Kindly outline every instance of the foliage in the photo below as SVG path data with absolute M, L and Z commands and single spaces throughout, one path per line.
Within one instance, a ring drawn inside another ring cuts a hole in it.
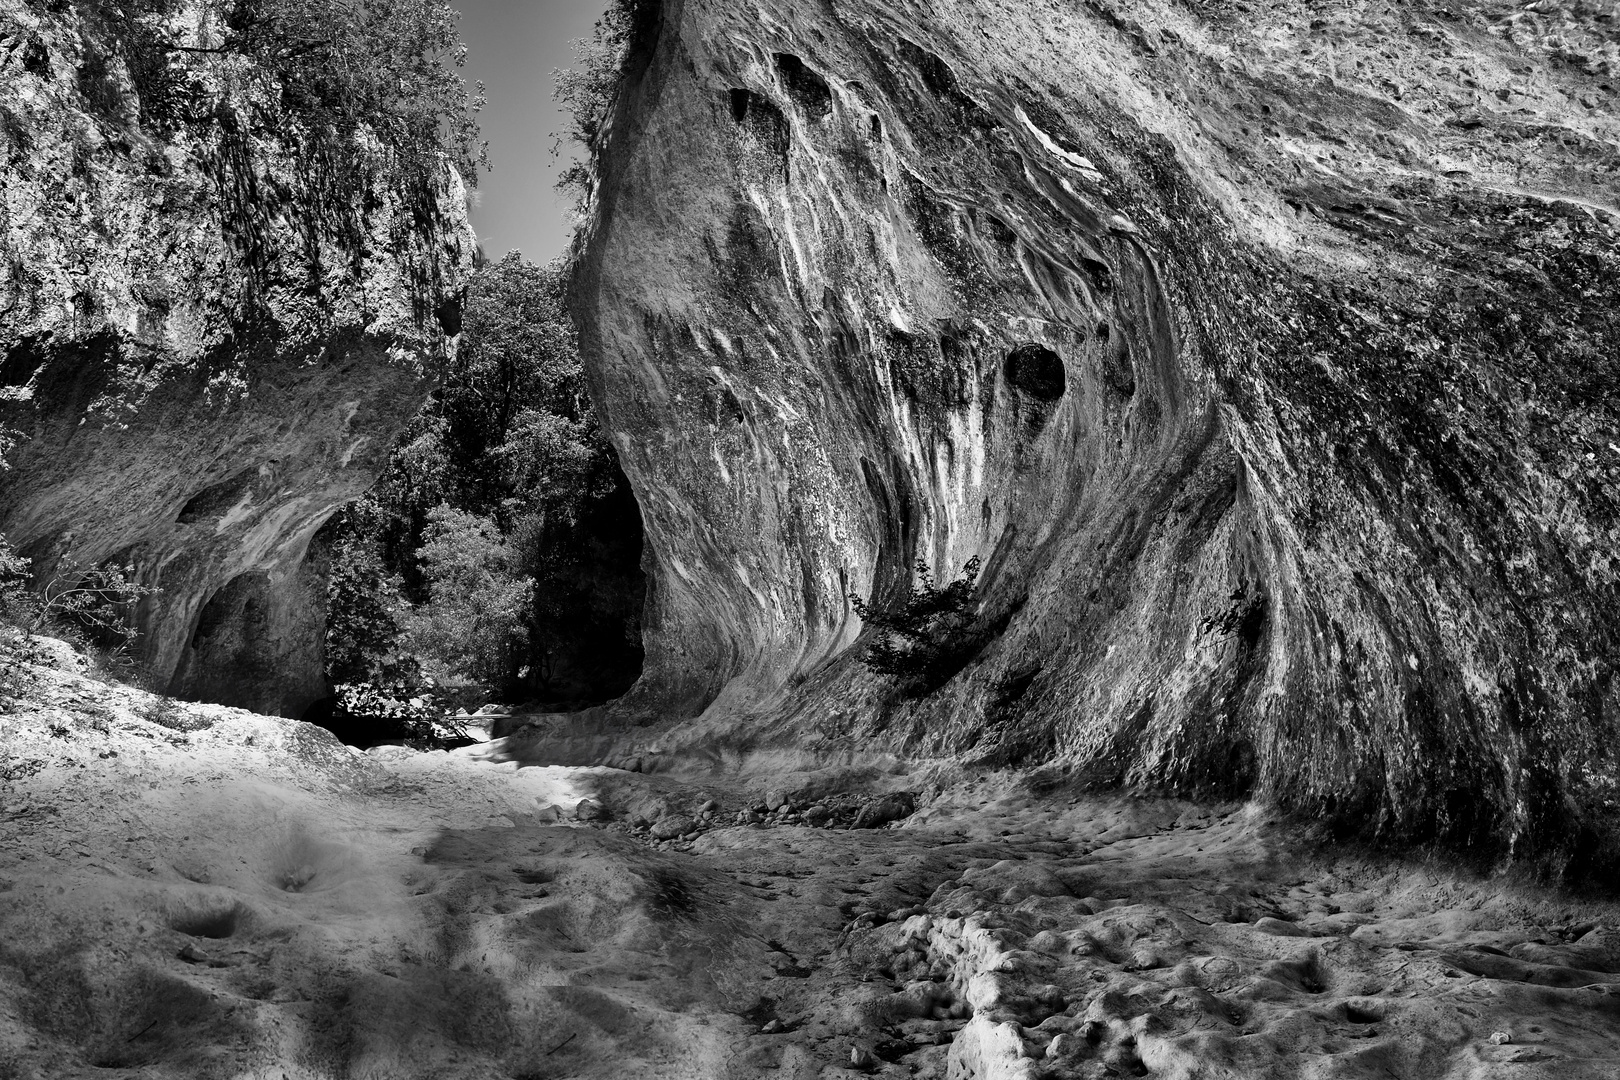
M 46 582 L 38 595 L 30 630 L 37 631 L 50 623 L 65 623 L 79 628 L 98 638 L 126 644 L 139 633 L 130 623 L 128 617 L 130 607 L 140 599 L 158 592 L 157 587 L 141 585 L 134 579 L 134 565 L 87 568 L 65 558 Z
M 330 675 L 336 683 L 402 684 L 415 696 L 437 676 L 508 699 L 535 694 L 578 696 L 602 668 L 613 675 L 639 660 L 639 519 L 590 409 L 573 328 L 563 304 L 565 282 L 561 266 L 536 267 L 515 253 L 478 271 L 469 287 L 460 342 L 439 389 L 400 439 L 377 490 L 336 517 L 324 533 L 332 548 L 327 641 Z M 461 644 L 454 623 L 475 613 L 446 608 L 453 597 L 434 598 L 434 578 L 463 572 L 433 549 L 431 514 L 437 509 L 462 514 L 446 527 L 477 544 L 509 587 L 496 607 L 523 596 L 515 584 L 532 580 L 507 662 L 492 659 L 503 652 L 486 641 L 478 679 L 469 676 L 469 658 L 445 651 Z M 629 684 L 625 681 L 595 692 L 611 696 Z
M 15 553 L 4 537 L 0 534 L 0 622 L 17 623 L 32 617 L 33 602 L 28 588 L 31 577 L 30 561 Z
M 620 82 L 637 23 L 647 5 L 644 0 L 612 0 L 604 14 L 594 25 L 591 36 L 569 42 L 576 58 L 574 67 L 552 70 L 555 99 L 569 120 L 569 129 L 555 137 L 553 156 L 561 154 L 564 139 L 577 144 L 589 152 L 594 152 Z M 558 190 L 574 192 L 583 202 L 590 190 L 589 168 L 585 163 L 576 162 L 559 173 Z
M 364 742 L 400 741 L 419 749 L 445 749 L 474 742 L 463 727 L 448 716 L 444 703 L 432 694 L 415 690 L 406 684 L 360 682 L 338 685 L 335 689 L 337 711 L 349 717 L 362 719 L 368 727 Z
M 8 471 L 11 467 L 7 459 L 10 453 L 24 438 L 22 432 L 15 428 L 0 422 L 0 473 Z M 0 403 L 9 402 L 26 402 L 32 399 L 32 387 L 0 386 Z
M 517 672 L 528 637 L 527 614 L 533 602 L 534 580 L 520 574 L 518 555 L 490 520 L 442 505 L 429 512 L 425 541 L 419 553 L 429 597 L 405 622 L 407 637 L 429 673 L 441 685 L 464 685 L 480 689 L 504 687 Z
M 552 71 L 555 84 L 554 97 L 572 122 L 567 137 L 588 147 L 592 145 L 600 131 L 618 85 L 622 65 L 628 51 L 634 26 L 634 5 L 626 0 L 615 0 L 595 23 L 590 37 L 570 41 L 576 66 Z
M 325 648 L 327 672 L 336 684 L 361 683 L 405 684 L 414 692 L 420 679 L 418 664 L 412 656 L 402 651 L 400 614 L 407 606 L 401 594 L 401 580 L 384 565 L 374 534 L 382 510 L 371 500 L 360 500 L 340 510 L 327 534 L 331 541 L 327 588 L 327 606 Z
M 0 535 L 0 617 L 32 634 L 48 627 L 74 633 L 86 633 L 99 643 L 123 647 L 138 634 L 128 618 L 130 607 L 143 598 L 161 590 L 136 582 L 134 565 L 85 567 L 69 557 L 62 558 L 37 591 L 30 587 L 34 575 L 29 560 L 17 554 Z
M 198 157 L 218 187 L 228 232 L 254 281 L 267 269 L 270 228 L 283 216 L 305 231 L 304 257 L 311 282 L 322 280 L 321 247 L 328 240 L 357 253 L 365 236 L 368 215 L 384 185 L 408 212 L 396 230 L 430 232 L 440 221 L 447 163 L 471 184 L 487 158 L 474 119 L 482 103 L 482 87 L 470 96 L 456 71 L 466 59 L 449 0 L 205 0 L 196 6 L 175 0 L 75 0 L 86 48 L 77 79 L 85 105 L 111 128 L 138 124 L 153 134 L 188 134 L 197 144 Z M 425 263 L 412 273 L 436 276 L 437 269 Z M 299 204 L 295 215 L 284 212 L 288 202 Z
M 140 119 L 154 128 L 228 129 L 234 122 L 294 138 L 294 148 L 308 163 L 335 164 L 329 155 L 352 160 L 357 136 L 368 132 L 408 171 L 436 172 L 446 158 L 471 179 L 484 158 L 474 116 L 482 100 L 469 97 L 455 70 L 464 64 L 466 51 L 457 34 L 455 9 L 445 0 L 206 0 L 194 22 L 180 0 L 78 0 L 76 6 L 87 32 L 87 60 L 79 74 L 80 87 L 95 105 L 116 108 L 119 102 L 101 100 L 100 82 L 110 79 L 110 61 L 121 61 L 136 92 Z
M 914 567 L 916 581 L 896 603 L 879 609 L 852 593 L 850 598 L 855 611 L 867 628 L 877 633 L 860 657 L 867 667 L 880 674 L 895 677 L 910 693 L 919 694 L 931 692 L 958 670 L 980 645 L 973 629 L 974 598 L 981 561 L 976 555 L 964 565 L 961 577 L 945 585 L 936 585 L 927 561 L 918 559 Z

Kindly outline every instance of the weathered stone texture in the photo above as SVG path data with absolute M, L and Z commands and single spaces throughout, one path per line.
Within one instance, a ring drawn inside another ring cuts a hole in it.
M 333 510 L 371 486 L 397 431 L 427 396 L 429 364 L 446 349 L 457 296 L 474 251 L 459 180 L 446 170 L 425 205 L 405 206 L 381 156 L 348 207 L 321 204 L 297 155 L 255 133 L 255 157 L 224 145 L 216 128 L 149 123 L 122 66 L 125 46 L 97 39 L 74 5 L 0 3 L 0 340 L 0 385 L 31 391 L 31 401 L 0 403 L 0 421 L 24 436 L 0 481 L 0 530 L 48 574 L 66 557 L 81 564 L 133 560 L 141 582 L 161 588 L 136 614 L 140 657 L 175 691 L 278 712 L 294 708 L 320 676 L 318 654 L 287 639 L 269 649 L 225 647 L 219 633 L 240 642 L 291 634 L 291 582 L 314 532 Z M 219 618 L 265 618 L 265 603 L 282 629 L 220 624 Z
M 671 1 L 651 20 L 608 126 L 575 295 L 598 399 L 648 524 L 647 673 L 625 704 L 646 714 L 753 717 L 754 729 L 812 742 L 873 739 L 915 750 L 1073 763 L 1109 783 L 1268 798 L 1359 830 L 1571 851 L 1614 798 L 1619 442 L 1613 23 L 1492 2 L 1321 13 L 1314 4 L 893 2 Z M 947 686 L 922 702 L 893 701 L 852 658 L 859 627 L 845 596 L 893 597 L 918 555 L 948 576 L 982 556 L 984 650 Z

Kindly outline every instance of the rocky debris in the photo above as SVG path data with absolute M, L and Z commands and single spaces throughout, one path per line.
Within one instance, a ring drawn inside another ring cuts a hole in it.
M 15 640 L 0 640 L 0 663 L 15 664 L 32 664 L 74 674 L 85 674 L 89 667 L 88 659 L 68 642 L 48 636 L 35 634 L 17 634 Z M 8 629 L 0 626 L 0 634 L 8 633 Z
M 866 803 L 856 815 L 852 824 L 854 828 L 866 829 L 877 828 L 907 817 L 915 811 L 915 796 L 909 792 L 895 792 Z
M 667 841 L 695 836 L 700 830 L 698 822 L 692 818 L 677 814 L 672 814 L 661 817 L 649 827 L 649 832 L 654 839 Z
M 0 1045 L 20 1077 L 84 1076 L 138 1046 L 146 1073 L 207 1076 L 302 1070 L 310 1080 L 366 1074 L 420 1080 L 461 1073 L 650 1080 L 721 1074 L 740 1080 L 865 1074 L 895 1080 L 1198 1075 L 1214 1066 L 1257 1077 L 1475 1074 L 1546 1058 L 1571 1080 L 1607 1078 L 1620 1064 L 1620 1034 L 1611 1022 L 1620 958 L 1619 906 L 1357 853 L 1342 859 L 1253 814 L 1156 801 L 1029 795 L 1014 778 L 948 778 L 900 829 L 735 826 L 733 816 L 756 797 L 712 776 L 698 789 L 661 777 L 610 778 L 600 769 L 518 768 L 468 754 L 386 747 L 355 756 L 312 727 L 217 707 L 169 703 L 184 731 L 152 722 L 154 698 L 40 667 L 21 701 L 0 716 L 0 953 Z M 570 814 L 594 784 L 622 820 L 579 823 Z M 643 842 L 655 822 L 697 823 L 698 840 Z M 49 1019 L 60 986 L 82 987 L 71 1027 Z M 176 1001 L 162 1040 L 128 1040 Z M 849 792 L 808 802 L 859 808 L 886 795 Z M 310 1031 L 322 1032 L 333 1058 L 310 1058 Z M 1313 938 L 1280 936 L 1266 918 L 1310 930 Z

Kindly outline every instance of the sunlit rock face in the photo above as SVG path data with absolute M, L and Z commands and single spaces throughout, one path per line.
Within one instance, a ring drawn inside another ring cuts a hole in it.
M 650 572 L 646 675 L 626 703 L 654 715 L 757 716 L 759 730 L 828 746 L 866 738 L 921 753 L 970 753 L 994 762 L 1069 762 L 1108 784 L 1266 798 L 1362 832 L 1504 844 L 1523 854 L 1588 855 L 1614 785 L 1620 449 L 1620 280 L 1611 168 L 1617 149 L 1615 25 L 1560 3 L 1369 7 L 1324 14 L 1311 5 L 1118 2 L 684 2 L 666 3 L 647 29 L 608 128 L 575 297 L 600 403 L 646 518 Z M 859 625 L 846 596 L 893 598 L 920 556 L 949 578 L 973 555 L 982 557 L 981 650 L 945 687 L 918 702 L 898 700 L 854 660 Z
M 134 47 L 81 24 L 76 6 L 6 4 L 0 10 L 0 214 L 0 344 L 5 350 L 0 385 L 31 390 L 32 401 L 0 403 L 0 420 L 23 437 L 0 476 L 0 531 L 48 577 L 68 564 L 132 563 L 139 581 L 162 590 L 140 604 L 135 649 L 159 685 L 188 696 L 292 715 L 323 693 L 318 630 L 298 594 L 310 587 L 298 570 L 310 538 L 331 512 L 372 485 L 395 434 L 427 395 L 429 369 L 459 322 L 455 299 L 474 252 L 459 181 L 447 173 L 413 207 L 402 204 L 385 166 L 378 166 L 345 205 L 319 204 L 295 160 L 257 142 L 265 168 L 246 168 L 226 140 L 151 122 L 125 68 Z

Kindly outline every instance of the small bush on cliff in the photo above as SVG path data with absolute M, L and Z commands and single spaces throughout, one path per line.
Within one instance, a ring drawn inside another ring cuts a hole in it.
M 983 643 L 974 631 L 973 607 L 981 561 L 976 555 L 965 564 L 961 577 L 945 585 L 937 585 L 927 562 L 919 558 L 914 566 L 916 581 L 895 604 L 878 609 L 851 592 L 852 606 L 867 628 L 877 633 L 860 658 L 873 671 L 896 679 L 903 691 L 918 697 L 931 692 L 955 674 Z
M 619 86 L 639 20 L 647 16 L 653 6 L 648 0 L 612 0 L 601 18 L 594 24 L 592 35 L 569 42 L 575 55 L 575 66 L 551 71 L 555 84 L 554 97 L 570 122 L 567 131 L 554 135 L 553 155 L 561 155 L 564 140 L 578 144 L 590 155 L 597 149 L 598 139 Z M 582 202 L 589 194 L 591 169 L 587 163 L 577 161 L 561 172 L 556 186 L 562 191 L 572 191 Z

